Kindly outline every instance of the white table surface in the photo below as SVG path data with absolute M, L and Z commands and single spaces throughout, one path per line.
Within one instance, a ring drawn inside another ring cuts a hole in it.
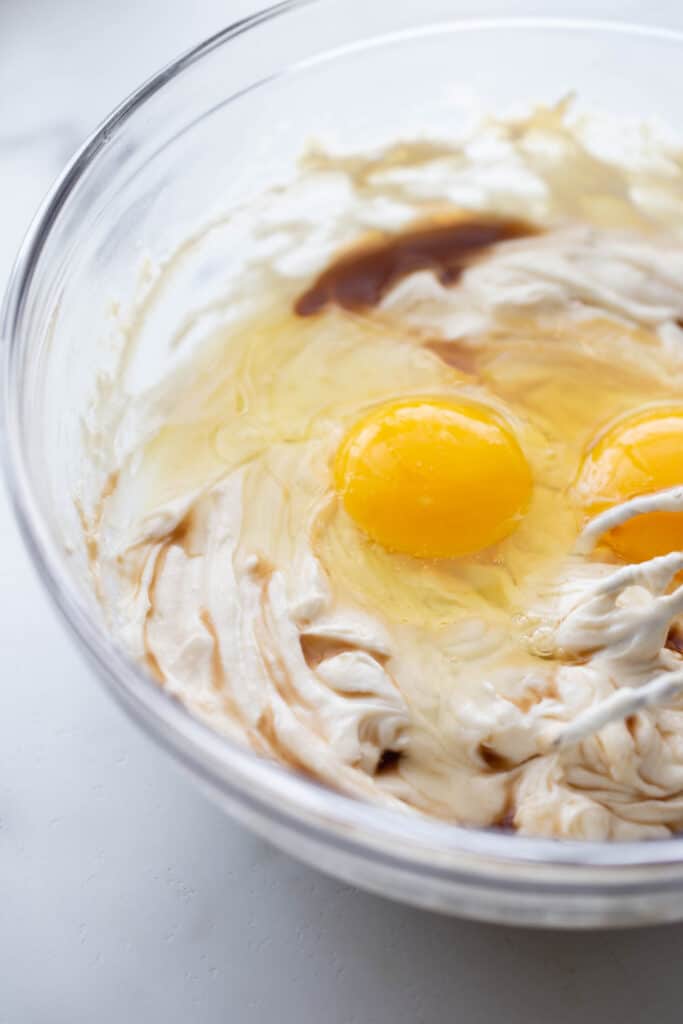
M 130 723 L 100 687 L 60 625 L 30 566 L 3 495 L 0 515 L 0 1024 L 155 1024 L 283 1021 L 322 1024 L 437 1024 L 442 1021 L 517 1024 L 649 1020 L 659 1024 L 681 1020 L 683 926 L 606 934 L 548 933 L 498 928 L 433 916 L 363 894 L 298 864 L 231 822 L 200 794 L 189 777 Z M 122 96 L 173 55 L 256 6 L 243 0 L 0 0 L 0 286 L 35 206 L 76 145 Z M 621 18 L 683 22 L 680 0 L 656 5 L 619 0 L 613 8 Z

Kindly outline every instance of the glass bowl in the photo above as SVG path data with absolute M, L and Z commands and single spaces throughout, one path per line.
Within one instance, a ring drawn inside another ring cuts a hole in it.
M 581 927 L 635 924 L 683 919 L 683 838 L 633 843 L 584 843 L 533 839 L 491 831 L 468 830 L 364 805 L 255 755 L 208 730 L 134 665 L 106 632 L 95 597 L 74 567 L 71 494 L 82 467 L 80 416 L 87 393 L 107 352 L 100 331 L 113 297 L 131 289 L 142 251 L 163 254 L 179 232 L 202 220 L 213 206 L 237 203 L 290 173 L 298 154 L 311 137 L 331 137 L 352 148 L 374 147 L 385 138 L 457 129 L 473 103 L 498 112 L 535 101 L 554 101 L 574 88 L 583 100 L 616 114 L 661 118 L 679 131 L 683 128 L 679 86 L 683 35 L 670 31 L 604 22 L 504 17 L 506 3 L 488 4 L 491 18 L 464 19 L 465 6 L 442 0 L 346 0 L 338 2 L 286 2 L 232 26 L 163 69 L 117 109 L 80 150 L 46 199 L 18 255 L 2 311 L 7 468 L 12 498 L 31 556 L 57 607 L 113 694 L 144 727 L 186 765 L 227 811 L 290 853 L 354 884 L 427 908 L 494 921 Z M 607 5 L 591 3 L 595 17 Z

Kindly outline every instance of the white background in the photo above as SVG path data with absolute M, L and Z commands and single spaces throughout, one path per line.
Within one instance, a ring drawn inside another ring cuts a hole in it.
M 432 916 L 365 895 L 301 866 L 236 826 L 205 800 L 182 770 L 125 719 L 95 681 L 48 604 L 26 557 L 3 496 L 0 513 L 0 1024 L 167 1024 L 280 1021 L 301 1024 L 439 1024 L 443 1022 L 553 1024 L 615 1020 L 664 1024 L 682 1020 L 683 927 L 604 934 L 563 934 L 504 929 Z M 0 0 L 0 288 L 23 232 L 40 198 L 79 142 L 120 99 L 167 59 L 257 6 L 243 0 Z M 615 1 L 614 15 L 633 20 L 683 21 L 680 0 L 656 4 Z

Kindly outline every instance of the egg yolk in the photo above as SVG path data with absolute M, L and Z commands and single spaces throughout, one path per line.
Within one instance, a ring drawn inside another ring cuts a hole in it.
M 582 465 L 576 485 L 576 494 L 586 513 L 591 517 L 624 501 L 683 483 L 683 406 L 643 410 L 638 414 L 622 419 L 604 433 L 589 451 Z M 618 555 L 631 562 L 638 562 L 673 551 L 683 550 L 683 512 L 652 512 L 643 514 L 608 532 L 603 539 Z
M 368 536 L 390 550 L 420 557 L 449 558 L 478 552 L 507 536 L 519 523 L 530 498 L 532 474 L 515 437 L 494 412 L 484 407 L 445 399 L 415 397 L 377 406 L 350 428 L 337 453 L 334 465 L 334 482 L 347 513 Z

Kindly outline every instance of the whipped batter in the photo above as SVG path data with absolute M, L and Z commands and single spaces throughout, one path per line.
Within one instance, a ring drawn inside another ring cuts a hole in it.
M 156 268 L 136 310 L 117 325 L 121 344 L 111 371 L 104 374 L 86 423 L 96 488 L 78 497 L 94 584 L 115 636 L 161 685 L 217 730 L 330 785 L 366 800 L 477 827 L 501 826 L 529 834 L 591 839 L 631 839 L 666 835 L 683 827 L 683 664 L 676 639 L 683 594 L 675 585 L 683 563 L 679 550 L 630 564 L 603 543 L 612 530 L 645 513 L 683 510 L 683 490 L 670 486 L 590 516 L 571 497 L 585 447 L 605 424 L 638 408 L 655 408 L 683 397 L 683 159 L 646 128 L 616 154 L 599 152 L 600 122 L 579 119 L 561 106 L 516 122 L 489 122 L 460 144 L 405 143 L 371 156 L 305 155 L 299 178 L 250 207 L 209 223 Z M 517 529 L 490 550 L 441 562 L 389 551 L 366 537 L 341 509 L 330 466 L 347 429 L 366 408 L 404 396 L 454 394 L 503 416 L 526 454 L 534 480 L 533 496 Z M 363 293 L 334 291 L 330 268 L 358 248 L 365 253 L 419 229 L 428 232 L 465 219 L 509 226 L 463 259 L 407 256 Z M 220 262 L 222 232 L 228 228 L 240 236 L 244 261 L 209 293 L 202 290 L 202 272 Z M 196 275 L 198 302 L 191 314 L 169 324 L 162 313 L 180 275 Z M 141 386 L 136 371 L 146 356 L 159 365 L 160 335 L 166 347 L 161 372 Z

